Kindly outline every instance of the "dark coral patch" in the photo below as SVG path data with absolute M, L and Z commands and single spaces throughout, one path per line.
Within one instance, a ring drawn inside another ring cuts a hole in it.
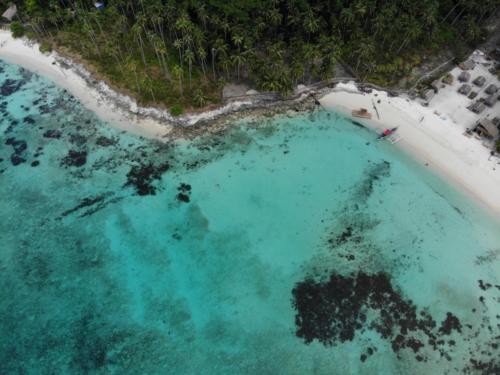
M 25 118 L 24 116 L 23 122 L 26 124 L 35 124 L 35 120 L 30 116 L 26 116 Z
M 0 87 L 0 94 L 3 96 L 8 96 L 18 91 L 23 86 L 24 82 L 20 79 L 19 81 L 11 79 L 6 79 Z
M 80 167 L 86 164 L 87 158 L 87 152 L 83 151 L 69 150 L 68 154 L 62 159 L 61 164 L 61 165 L 65 166 L 69 166 Z
M 137 194 L 142 196 L 147 195 L 156 195 L 156 188 L 153 184 L 154 181 L 160 179 L 163 173 L 167 171 L 171 166 L 166 162 L 166 163 L 155 165 L 151 163 L 143 165 L 139 165 L 133 166 L 127 174 L 127 181 L 124 186 L 133 186 L 135 189 Z
M 437 340 L 441 335 L 448 335 L 454 330 L 461 332 L 461 324 L 457 317 L 449 312 L 438 331 L 436 328 L 437 324 L 430 314 L 423 310 L 418 313 L 415 305 L 410 300 L 406 300 L 394 289 L 388 276 L 384 272 L 371 275 L 360 272 L 350 276 L 344 276 L 333 273 L 327 281 L 323 282 L 307 279 L 297 284 L 293 290 L 293 305 L 297 312 L 295 319 L 297 328 L 296 335 L 308 343 L 317 340 L 325 345 L 329 346 L 353 340 L 357 331 L 367 329 L 374 330 L 391 343 L 392 350 L 396 353 L 405 348 L 411 349 L 416 355 L 420 350 L 428 345 L 431 349 L 439 351 L 442 356 L 450 358 L 443 350 L 444 340 Z M 359 360 L 364 361 L 374 352 L 370 350 L 367 355 L 362 354 Z M 426 358 L 419 354 L 419 360 L 422 361 Z
M 101 136 L 96 139 L 96 144 L 102 147 L 107 147 L 115 144 L 117 142 L 113 139 L 102 136 Z
M 188 203 L 190 201 L 190 197 L 187 195 L 183 193 L 180 193 L 176 195 L 177 199 L 181 202 Z
M 47 138 L 58 139 L 61 137 L 61 132 L 58 130 L 54 129 L 52 130 L 48 130 L 43 133 L 43 137 Z
M 13 166 L 16 166 L 22 163 L 26 162 L 26 159 L 16 154 L 12 154 L 10 159 Z
M 191 192 L 191 185 L 185 183 L 181 183 L 177 188 L 178 191 L 186 193 L 187 192 Z

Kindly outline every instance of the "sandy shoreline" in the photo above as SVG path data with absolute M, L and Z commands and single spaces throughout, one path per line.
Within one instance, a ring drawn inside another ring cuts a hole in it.
M 403 97 L 389 97 L 386 92 L 373 90 L 370 94 L 359 92 L 354 84 L 339 84 L 333 92 L 324 96 L 320 101 L 326 108 L 336 110 L 351 118 L 351 111 L 361 107 L 369 109 L 373 114 L 372 120 L 358 121 L 379 132 L 384 129 L 398 126 L 398 135 L 402 139 L 394 145 L 411 155 L 415 159 L 435 171 L 474 199 L 495 216 L 500 218 L 500 159 L 496 157 L 490 158 L 490 150 L 481 144 L 480 140 L 473 138 L 468 138 L 463 135 L 463 129 L 450 119 L 436 115 L 433 108 L 423 106 L 417 102 Z M 380 115 L 379 120 L 373 108 L 374 102 Z
M 467 138 L 462 134 L 465 126 L 457 126 L 457 119 L 436 115 L 432 107 L 424 107 L 416 101 L 401 97 L 388 97 L 387 92 L 374 90 L 370 94 L 360 92 L 354 83 L 339 84 L 322 98 L 321 102 L 325 108 L 336 110 L 351 118 L 351 109 L 368 108 L 373 114 L 373 119 L 369 121 L 360 121 L 376 131 L 399 126 L 398 133 L 402 138 L 396 145 L 416 159 L 459 187 L 496 216 L 500 218 L 500 158 L 490 158 L 490 150 L 483 146 L 479 140 Z M 0 59 L 16 64 L 50 79 L 73 94 L 85 107 L 97 114 L 100 118 L 116 127 L 145 137 L 160 139 L 175 137 L 181 127 L 198 128 L 190 125 L 205 123 L 224 114 L 234 113 L 238 109 L 240 115 L 251 115 L 252 102 L 235 102 L 213 111 L 183 116 L 174 120 L 167 112 L 152 108 L 139 108 L 133 99 L 115 92 L 104 83 L 92 82 L 92 77 L 83 67 L 68 61 L 54 52 L 48 55 L 40 53 L 37 44 L 29 44 L 25 39 L 14 39 L 9 31 L 0 29 Z M 373 107 L 374 102 L 380 115 L 378 120 Z M 308 92 L 307 88 L 304 92 L 304 98 Z M 226 120 L 232 120 L 230 115 Z

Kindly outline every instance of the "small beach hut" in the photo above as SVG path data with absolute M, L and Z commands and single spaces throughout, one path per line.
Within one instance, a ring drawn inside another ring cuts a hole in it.
M 475 65 L 475 64 L 473 60 L 467 60 L 459 64 L 459 67 L 463 70 L 470 70 L 474 69 Z
M 422 98 L 427 102 L 429 102 L 435 95 L 435 91 L 432 89 L 428 89 L 424 91 L 423 91 L 421 95 Z
M 479 114 L 485 110 L 485 104 L 480 101 L 475 102 L 475 103 L 468 107 L 468 109 L 475 113 Z
M 497 101 L 497 96 L 494 94 L 493 94 L 484 99 L 484 104 L 490 107 L 494 106 Z
M 485 90 L 486 93 L 490 95 L 495 94 L 498 90 L 497 86 L 493 84 L 490 84 Z
M 463 71 L 463 73 L 462 71 L 458 77 L 458 80 L 461 82 L 467 82 L 469 81 L 471 76 L 469 72 Z
M 497 139 L 499 136 L 500 132 L 498 128 L 488 119 L 485 118 L 478 121 L 475 131 L 480 135 L 490 139 Z
M 480 87 L 481 87 L 485 84 L 486 80 L 487 79 L 483 76 L 480 76 L 476 77 L 473 81 L 474 84 Z
M 459 93 L 464 95 L 468 95 L 472 88 L 469 84 L 463 84 L 459 89 L 458 91 Z
M 7 10 L 2 14 L 2 18 L 7 21 L 11 22 L 17 13 L 17 7 L 15 4 L 11 4 Z

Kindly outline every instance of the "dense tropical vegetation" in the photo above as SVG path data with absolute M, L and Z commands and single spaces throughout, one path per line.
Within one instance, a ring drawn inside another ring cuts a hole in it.
M 44 50 L 56 47 L 84 59 L 115 86 L 134 94 L 141 102 L 168 106 L 180 114 L 185 107 L 201 107 L 220 101 L 221 88 L 227 81 L 250 81 L 260 89 L 288 93 L 294 85 L 331 77 L 339 60 L 350 67 L 357 76 L 383 82 L 400 77 L 420 61 L 418 52 L 462 42 L 475 43 L 485 34 L 481 26 L 498 8 L 499 0 L 286 0 L 106 0 L 101 10 L 91 0 L 16 0 L 20 17 L 11 26 L 16 35 L 26 34 L 43 42 Z

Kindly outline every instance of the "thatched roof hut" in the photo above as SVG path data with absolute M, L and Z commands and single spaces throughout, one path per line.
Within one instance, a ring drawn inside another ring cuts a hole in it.
M 461 82 L 467 82 L 469 81 L 471 76 L 469 72 L 463 71 L 463 73 L 462 71 L 458 77 L 458 80 Z
M 11 22 L 17 13 L 17 7 L 15 4 L 11 4 L 7 10 L 2 14 L 2 18 L 10 22 Z
M 458 91 L 459 93 L 464 95 L 468 95 L 472 88 L 469 84 L 463 84 L 459 89 Z
M 490 95 L 493 94 L 494 94 L 498 91 L 498 87 L 496 85 L 492 84 L 490 84 L 485 90 L 486 93 Z
M 485 84 L 486 80 L 487 79 L 483 76 L 480 76 L 476 77 L 473 81 L 474 84 L 480 87 L 481 87 Z
M 479 114 L 485 110 L 485 104 L 479 101 L 474 102 L 472 105 L 468 107 L 468 109 L 475 113 Z
M 500 132 L 497 126 L 492 123 L 493 122 L 488 119 L 485 118 L 478 121 L 476 128 L 476 132 L 481 135 L 488 138 L 492 139 L 496 139 L 500 136 Z
M 484 100 L 484 104 L 490 107 L 494 106 L 497 101 L 497 95 L 494 94 L 489 96 Z

